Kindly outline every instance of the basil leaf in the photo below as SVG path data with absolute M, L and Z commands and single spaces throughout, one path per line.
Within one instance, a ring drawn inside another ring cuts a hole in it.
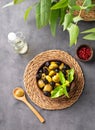
M 83 37 L 83 39 L 90 40 L 95 40 L 95 33 L 90 33 L 92 34 L 89 34 Z
M 74 79 L 74 69 L 73 68 L 69 70 L 68 71 L 67 80 L 68 80 L 70 84 Z
M 95 28 L 91 28 L 93 29 L 89 29 L 85 31 L 81 32 L 82 33 L 95 33 Z
M 50 8 L 53 9 L 51 10 L 63 8 L 67 7 L 68 3 L 68 1 L 66 0 L 62 0 L 58 2 Z
M 65 15 L 64 22 L 62 25 L 64 25 L 64 30 L 66 30 L 68 26 L 72 21 L 73 18 L 71 14 L 69 13 Z
M 77 40 L 79 32 L 79 27 L 75 24 L 70 24 L 70 25 L 67 29 L 69 33 L 70 41 L 70 46 L 72 46 L 72 45 L 77 43 Z
M 50 14 L 50 18 L 49 22 L 51 30 L 52 35 L 55 36 L 56 32 L 56 29 L 59 15 L 59 10 L 51 10 Z
M 24 16 L 24 20 L 27 20 L 31 10 L 32 10 L 32 6 L 29 6 L 25 12 Z
M 66 85 L 62 85 L 63 89 L 63 92 L 65 96 L 69 98 L 69 95 L 68 94 Z
M 64 90 L 63 87 L 59 86 L 55 88 L 51 93 L 51 98 L 56 98 L 62 96 L 64 94 Z
M 64 84 L 66 80 L 64 75 L 60 70 L 59 75 L 60 81 L 63 85 Z
M 25 0 L 14 0 L 14 4 L 19 4 L 23 2 Z

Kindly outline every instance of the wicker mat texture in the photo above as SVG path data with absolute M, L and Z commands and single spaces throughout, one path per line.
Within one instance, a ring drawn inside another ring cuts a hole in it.
M 69 107 L 77 101 L 81 94 L 83 90 L 84 86 L 84 77 L 81 68 L 75 59 L 70 55 L 67 52 L 59 50 L 49 50 L 44 52 L 43 52 L 39 54 L 31 60 L 28 64 L 25 69 L 24 76 L 24 84 L 26 91 L 26 92 L 32 101 L 37 105 L 43 109 L 51 110 L 55 110 L 62 109 Z M 36 80 L 36 75 L 38 71 L 38 70 L 46 61 L 50 61 L 51 60 L 58 60 L 62 61 L 62 62 L 67 64 L 72 68 L 74 68 L 75 72 L 75 81 L 74 79 L 75 84 L 74 88 L 71 90 L 69 94 L 70 98 L 66 98 L 65 96 L 61 96 L 60 98 L 52 99 L 49 97 L 45 96 L 39 88 L 38 88 Z

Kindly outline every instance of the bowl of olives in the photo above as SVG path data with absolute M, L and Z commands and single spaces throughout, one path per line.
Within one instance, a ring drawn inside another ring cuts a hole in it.
M 43 93 L 46 96 L 53 98 L 57 98 L 64 95 L 65 96 L 68 98 L 69 98 L 69 94 L 72 84 L 72 83 L 74 80 L 74 69 L 72 68 L 70 68 L 70 66 L 66 64 L 59 60 L 50 60 L 52 61 L 47 61 L 39 68 L 37 73 L 36 76 L 37 84 L 39 88 Z M 74 88 L 74 83 L 73 86 Z
M 76 100 L 77 102 L 78 98 L 82 92 L 84 85 L 84 79 L 83 74 L 81 68 L 75 59 L 70 55 L 67 52 L 59 50 L 48 50 L 44 52 L 42 52 L 34 57 L 27 65 L 25 69 L 24 76 L 24 84 L 26 91 L 26 92 L 30 98 L 34 103 L 42 108 L 52 110 L 58 109 L 62 109 L 71 106 Z

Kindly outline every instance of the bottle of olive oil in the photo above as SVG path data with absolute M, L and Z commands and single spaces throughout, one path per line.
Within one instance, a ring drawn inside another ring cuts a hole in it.
M 22 32 L 16 32 L 18 33 L 10 32 L 8 35 L 8 42 L 12 44 L 10 45 L 12 45 L 14 50 L 15 50 L 16 53 L 21 54 L 25 54 L 28 50 L 28 45 L 25 40 L 25 38 Z

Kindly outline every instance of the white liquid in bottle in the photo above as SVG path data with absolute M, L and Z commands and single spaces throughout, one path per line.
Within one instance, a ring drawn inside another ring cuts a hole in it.
M 19 54 L 25 54 L 28 50 L 28 46 L 26 42 L 25 43 L 25 39 L 22 33 L 17 33 L 17 35 L 14 33 L 12 32 L 8 34 L 8 40 L 11 44 L 16 52 Z

